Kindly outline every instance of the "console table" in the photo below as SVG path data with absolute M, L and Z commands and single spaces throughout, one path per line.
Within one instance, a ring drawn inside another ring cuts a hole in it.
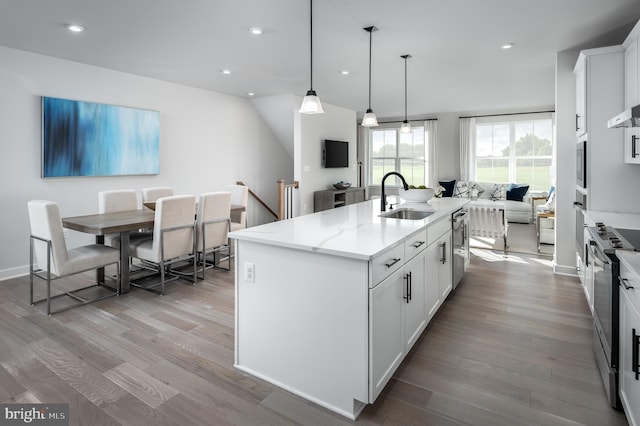
M 323 190 L 314 192 L 314 212 L 317 212 L 343 206 L 365 201 L 365 187 L 354 187 L 338 190 Z

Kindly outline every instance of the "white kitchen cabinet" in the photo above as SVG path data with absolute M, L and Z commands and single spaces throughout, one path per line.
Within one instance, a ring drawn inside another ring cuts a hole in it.
M 638 40 L 640 33 L 640 23 L 636 25 L 623 44 L 625 51 L 625 68 L 624 89 L 625 109 L 631 108 L 639 103 L 639 92 L 640 86 L 639 82 L 640 78 L 638 61 L 640 57 L 638 53 L 639 44 Z M 634 128 L 624 128 L 624 162 L 630 164 L 640 164 L 640 129 Z
M 432 287 L 439 293 L 439 284 L 427 267 L 428 244 L 436 242 L 446 232 L 451 232 L 450 214 L 466 205 L 467 200 L 449 199 L 431 201 L 432 215 L 420 221 L 380 219 L 379 200 L 369 201 L 234 232 L 230 235 L 236 240 L 235 368 L 267 381 L 353 420 L 357 418 L 366 405 L 374 402 L 427 325 L 426 290 Z M 249 264 L 254 272 L 250 278 L 243 272 Z
M 410 260 L 406 264 L 370 290 L 370 333 L 371 397 L 374 401 L 380 393 L 404 358 L 426 327 L 427 321 L 425 304 L 426 272 L 426 252 L 423 251 Z
M 406 353 L 410 350 L 426 327 L 427 323 L 426 306 L 427 266 L 426 252 L 423 252 L 412 259 L 405 266 L 405 280 L 409 281 L 404 283 L 408 291 L 408 298 L 405 289 L 404 302 L 404 340 Z
M 426 289 L 426 299 L 427 321 L 431 320 L 450 292 L 452 288 L 452 266 L 451 261 L 452 251 L 450 222 L 444 220 L 428 229 L 429 235 L 429 245 L 427 248 L 427 265 L 428 281 Z
M 578 60 L 574 70 L 576 81 L 576 105 L 575 124 L 576 136 L 579 138 L 587 132 L 587 128 L 586 115 L 587 111 L 586 104 L 586 66 L 585 61 Z
M 620 349 L 619 366 L 619 379 L 620 398 L 630 425 L 635 426 L 640 426 L 640 368 L 639 364 L 640 338 L 640 279 L 637 271 L 633 271 L 626 262 L 621 261 L 620 270 L 621 281 L 620 286 L 620 304 L 619 345 Z
M 625 147 L 624 139 L 625 133 L 623 129 L 615 128 L 609 129 L 606 122 L 623 111 L 625 103 L 625 89 L 624 85 L 625 73 L 625 48 L 621 45 L 585 50 L 581 51 L 574 70 L 576 74 L 576 91 L 584 91 L 584 123 L 579 126 L 587 131 L 578 138 L 579 142 L 586 141 L 586 180 L 587 210 L 632 212 L 640 211 L 640 197 L 624 197 L 619 194 L 632 189 L 629 183 L 640 181 L 640 167 L 624 167 Z M 577 114 L 581 115 L 580 109 L 583 106 L 578 105 Z M 640 142 L 637 150 L 640 152 Z
M 403 298 L 405 274 L 403 269 L 399 269 L 369 291 L 370 319 L 370 364 L 371 386 L 370 391 L 373 401 L 378 396 L 404 358 L 405 352 L 403 329 L 404 302 Z
M 452 289 L 452 265 L 451 261 L 452 255 L 452 240 L 451 242 L 452 232 L 448 231 L 439 239 L 437 244 L 439 248 L 438 269 L 438 281 L 439 291 L 442 302 L 444 302 Z

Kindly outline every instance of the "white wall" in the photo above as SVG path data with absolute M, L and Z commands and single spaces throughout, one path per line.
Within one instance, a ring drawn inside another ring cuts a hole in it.
M 575 117 L 576 105 L 575 101 L 576 91 L 575 77 L 573 70 L 580 51 L 573 50 L 558 53 L 556 59 L 556 184 L 557 194 L 556 198 L 555 247 L 554 272 L 575 275 L 576 258 L 575 242 L 576 216 L 573 204 L 575 200 L 576 177 L 576 146 Z
M 350 182 L 354 187 L 357 183 L 357 134 L 356 112 L 340 107 L 323 103 L 324 114 L 318 114 L 310 115 L 294 112 L 294 156 L 295 162 L 294 178 L 300 182 L 299 197 L 301 214 L 313 213 L 313 193 L 318 190 L 333 189 L 332 184 L 341 181 Z M 349 160 L 350 166 L 346 168 L 322 168 L 322 143 L 323 139 L 329 139 L 349 142 Z M 303 98 L 299 98 L 300 103 Z
M 197 193 L 223 189 L 224 185 L 242 180 L 275 209 L 277 202 L 276 182 L 278 178 L 292 179 L 293 161 L 248 100 L 221 94 L 16 50 L 0 47 L 0 149 L 0 176 L 2 200 L 0 212 L 0 279 L 28 272 L 29 230 L 26 203 L 32 199 L 48 199 L 58 202 L 63 216 L 97 213 L 97 192 L 101 190 L 127 188 L 139 189 L 149 186 L 173 186 L 176 193 Z M 160 175 L 152 176 L 42 179 L 40 167 L 41 99 L 43 95 L 156 110 L 161 112 L 161 154 Z M 248 211 L 250 225 L 266 222 L 272 219 L 251 199 Z M 68 244 L 72 246 L 93 241 L 92 237 L 72 232 Z

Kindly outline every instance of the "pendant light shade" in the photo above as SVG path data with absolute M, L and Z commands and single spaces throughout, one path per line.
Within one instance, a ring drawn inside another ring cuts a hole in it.
M 363 29 L 369 33 L 369 39 L 370 37 L 369 46 L 369 90 L 368 94 L 369 98 L 369 103 L 361 125 L 365 127 L 373 127 L 378 126 L 377 118 L 371 107 L 371 79 L 372 59 L 372 32 L 379 30 L 374 26 L 370 27 L 366 27 Z
M 400 129 L 401 133 L 408 133 L 411 131 L 411 127 L 407 119 L 407 59 L 412 57 L 411 55 L 407 54 L 400 57 L 404 59 L 404 67 L 405 75 L 404 84 L 405 82 L 404 93 L 405 109 L 404 120 Z
M 318 114 L 324 112 L 319 98 L 313 88 L 313 0 L 310 0 L 310 88 L 303 99 L 300 110 L 299 112 L 305 114 Z

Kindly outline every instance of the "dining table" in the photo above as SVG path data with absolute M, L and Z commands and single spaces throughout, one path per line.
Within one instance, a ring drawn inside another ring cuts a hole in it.
M 120 234 L 120 294 L 130 292 L 129 247 L 130 233 L 142 229 L 152 229 L 154 225 L 155 213 L 155 203 L 144 203 L 146 208 L 135 210 L 85 215 L 79 216 L 62 218 L 63 227 L 77 231 L 94 235 L 98 244 L 104 244 L 104 236 L 108 234 Z M 97 282 L 104 283 L 104 267 L 97 270 Z M 245 207 L 240 205 L 231 205 L 231 212 L 240 212 L 245 211 Z
M 100 244 L 104 244 L 104 236 L 108 234 L 119 234 L 120 238 L 120 293 L 127 293 L 130 289 L 129 250 L 130 232 L 145 229 L 153 228 L 155 213 L 147 209 L 134 210 L 105 213 L 62 218 L 63 227 L 81 232 L 91 234 L 96 236 L 96 243 Z M 97 278 L 98 282 L 104 282 L 104 269 L 102 268 L 97 271 Z

